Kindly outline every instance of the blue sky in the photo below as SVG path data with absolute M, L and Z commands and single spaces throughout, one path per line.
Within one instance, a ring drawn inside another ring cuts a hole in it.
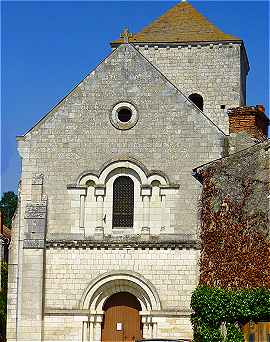
M 16 148 L 16 136 L 24 134 L 111 52 L 109 42 L 117 38 L 127 25 L 131 32 L 137 32 L 176 3 L 170 1 L 148 2 L 142 1 L 76 2 L 50 1 L 44 2 L 32 1 L 28 2 L 18 1 L 1 2 L 2 27 L 1 71 L 1 121 L 2 125 L 1 134 L 1 191 L 16 191 L 20 172 L 20 160 Z M 269 2 L 259 1 L 217 1 L 203 2 L 189 1 L 192 5 L 222 30 L 244 40 L 248 55 L 251 69 L 248 76 L 247 91 L 247 103 L 251 105 L 265 104 L 268 114 L 269 94 Z

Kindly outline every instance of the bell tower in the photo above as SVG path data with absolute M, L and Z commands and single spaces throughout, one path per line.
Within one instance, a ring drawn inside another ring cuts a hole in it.
M 129 43 L 133 44 L 137 49 L 191 101 L 214 123 L 225 133 L 229 133 L 227 109 L 233 107 L 244 106 L 246 102 L 246 79 L 249 69 L 249 64 L 244 44 L 241 39 L 225 33 L 213 25 L 188 2 L 182 1 L 137 33 L 129 37 Z M 110 43 L 113 48 L 124 42 L 124 37 Z

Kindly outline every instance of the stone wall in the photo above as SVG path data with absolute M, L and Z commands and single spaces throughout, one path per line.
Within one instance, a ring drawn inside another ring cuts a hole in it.
M 100 341 L 100 337 L 101 333 L 100 328 L 98 330 L 94 322 L 87 322 L 87 316 L 73 315 L 62 315 L 59 314 L 55 315 L 46 315 L 44 319 L 44 337 L 43 341 L 58 341 L 65 342 L 63 341 L 84 342 L 89 341 L 89 335 L 91 334 L 93 338 L 91 341 Z M 143 338 L 167 338 L 174 339 L 179 338 L 192 339 L 192 329 L 189 317 L 180 317 L 176 314 L 172 317 L 156 317 L 154 324 L 158 326 L 153 337 L 152 328 L 153 324 L 146 324 L 143 330 Z
M 214 43 L 215 44 L 169 46 L 163 45 L 143 45 L 145 46 L 136 45 L 137 49 L 175 85 L 187 96 L 193 93 L 198 93 L 204 98 L 204 113 L 223 131 L 228 135 L 228 125 L 227 108 L 245 105 L 246 97 L 246 77 L 248 70 L 248 64 L 244 50 L 239 43 Z M 226 107 L 221 108 L 222 104 Z
M 151 282 L 158 293 L 162 307 L 158 307 L 151 317 L 145 315 L 144 337 L 158 336 L 191 337 L 189 302 L 191 294 L 197 283 L 197 248 L 189 250 L 167 247 L 161 244 L 160 248 L 144 249 L 139 245 L 135 248 L 125 247 L 121 249 L 108 245 L 104 248 L 50 248 L 45 252 L 46 236 L 53 240 L 62 239 L 66 242 L 85 242 L 85 231 L 80 229 L 80 213 L 77 209 L 81 202 L 81 193 L 74 201 L 72 184 L 80 190 L 81 175 L 94 174 L 98 180 L 105 166 L 117 161 L 133 162 L 144 170 L 146 183 L 138 181 L 137 193 L 147 195 L 152 176 L 156 174 L 165 179 L 163 197 L 170 185 L 167 206 L 174 223 L 169 231 L 171 242 L 188 235 L 196 236 L 198 223 L 197 202 L 201 188 L 191 174 L 192 168 L 220 157 L 223 153 L 224 135 L 209 119 L 184 96 L 131 45 L 122 45 L 116 50 L 87 77 L 43 119 L 31 130 L 18 140 L 18 147 L 22 160 L 20 205 L 12 244 L 9 286 L 8 340 L 22 339 L 35 340 L 49 339 L 56 340 L 75 340 L 84 333 L 82 326 L 89 325 L 93 339 L 99 340 L 101 317 L 94 314 L 95 333 L 88 320 L 89 310 L 78 318 L 74 312 L 78 308 L 80 299 L 89 282 L 103 273 L 125 269 L 137 273 Z M 122 129 L 112 124 L 112 110 L 121 101 L 131 103 L 137 110 L 138 120 L 131 129 Z M 154 228 L 161 205 L 157 186 L 153 186 L 152 214 L 150 228 Z M 107 201 L 105 188 L 96 186 L 94 190 Z M 160 231 L 156 230 L 153 236 L 147 235 L 148 239 L 158 240 Z M 105 205 L 104 211 L 97 221 L 103 221 L 106 208 L 112 208 Z M 130 228 L 130 235 L 138 238 L 138 232 Z M 122 172 L 120 167 L 109 174 L 114 175 Z M 146 215 L 144 204 L 138 217 Z M 91 208 L 91 203 L 86 202 L 85 210 Z M 91 218 L 88 227 L 91 233 Z M 112 232 L 107 229 L 107 237 Z M 105 176 L 104 183 L 110 178 Z M 139 179 L 138 174 L 132 174 Z
M 179 250 L 163 249 L 158 250 L 154 249 L 137 250 L 133 249 L 89 249 L 49 248 L 46 252 L 45 308 L 45 336 L 49 339 L 56 340 L 72 340 L 82 331 L 83 321 L 88 321 L 87 315 L 80 311 L 82 299 L 89 284 L 99 276 L 111 272 L 115 274 L 120 273 L 124 270 L 131 270 L 149 281 L 157 291 L 160 299 L 162 310 L 151 312 L 151 325 L 156 324 L 155 331 L 149 331 L 150 327 L 144 329 L 144 338 L 151 337 L 155 334 L 159 337 L 172 337 L 176 338 L 191 337 L 192 331 L 189 319 L 191 294 L 197 283 L 197 275 L 199 251 L 184 249 Z M 121 291 L 120 284 L 111 292 Z M 62 327 L 58 329 L 60 322 L 64 323 Z M 87 308 L 90 304 L 86 303 Z
M 119 250 L 87 249 L 83 250 L 71 249 L 48 249 L 46 254 L 45 307 L 64 309 L 77 309 L 83 293 L 90 281 L 101 274 L 106 272 L 120 270 L 132 270 L 139 273 L 150 281 L 155 287 L 159 295 L 164 310 L 179 309 L 189 309 L 189 303 L 192 291 L 195 287 L 197 282 L 197 260 L 198 252 L 195 250 L 156 250 L 141 250 L 127 249 Z
M 220 157 L 222 153 L 224 135 L 193 105 L 131 46 L 120 46 L 66 98 L 43 120 L 22 138 L 19 139 L 19 150 L 22 157 L 22 200 L 31 200 L 33 174 L 40 173 L 44 175 L 44 191 L 48 197 L 48 233 L 73 233 L 71 219 L 71 202 L 67 189 L 67 185 L 75 182 L 79 175 L 86 170 L 92 170 L 97 174 L 108 161 L 120 158 L 128 160 L 132 158 L 145 165 L 148 170 L 161 170 L 175 183 L 179 185 L 179 193 L 175 200 L 175 233 L 196 232 L 197 226 L 197 201 L 201 188 L 191 174 L 191 170 L 196 166 Z M 137 108 L 139 117 L 137 124 L 132 129 L 124 130 L 117 129 L 110 123 L 110 117 L 113 106 L 121 100 L 131 102 Z

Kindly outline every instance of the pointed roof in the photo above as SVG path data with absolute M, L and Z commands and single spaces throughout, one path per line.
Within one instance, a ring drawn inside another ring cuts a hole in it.
M 225 34 L 211 23 L 190 4 L 186 1 L 182 1 L 170 9 L 160 17 L 152 22 L 141 31 L 133 35 L 129 40 L 130 43 L 176 43 L 199 42 L 232 41 L 242 41 L 240 39 L 228 34 Z M 119 39 L 112 42 L 111 45 L 114 46 L 123 43 L 123 39 Z

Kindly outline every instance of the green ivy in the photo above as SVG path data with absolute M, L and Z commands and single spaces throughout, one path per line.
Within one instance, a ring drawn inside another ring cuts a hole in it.
M 253 321 L 270 320 L 270 289 L 261 288 L 251 289 L 229 290 L 216 287 L 212 288 L 207 286 L 200 286 L 192 293 L 191 306 L 194 312 L 191 319 L 194 332 L 194 342 L 243 342 L 244 338 L 240 326 L 237 322 L 243 324 L 251 320 Z M 227 334 L 225 341 L 221 334 L 220 327 L 222 322 L 226 323 Z

